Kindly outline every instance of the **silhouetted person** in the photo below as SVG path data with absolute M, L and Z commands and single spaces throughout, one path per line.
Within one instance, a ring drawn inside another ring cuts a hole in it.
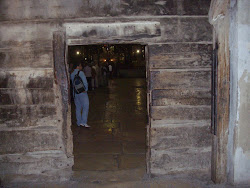
M 84 72 L 82 71 L 82 67 L 81 62 L 77 62 L 74 66 L 74 70 L 71 75 L 71 80 L 73 84 L 73 91 L 74 101 L 76 108 L 76 112 L 77 126 L 90 127 L 87 123 L 88 114 L 89 108 L 89 100 L 87 92 L 88 90 L 88 85 Z M 77 95 L 76 89 L 75 82 L 74 82 L 76 74 L 77 75 L 79 75 L 83 83 L 85 90 L 78 94 Z
M 97 87 L 96 84 L 96 71 L 94 66 L 91 67 L 91 71 L 92 81 L 91 79 L 92 90 L 93 90 Z
M 107 75 L 108 71 L 106 65 L 102 65 L 101 69 L 102 75 L 103 86 L 107 86 Z
M 83 70 L 85 74 L 88 84 L 88 90 L 92 90 L 92 76 L 91 72 L 92 70 L 89 64 L 87 64 L 84 68 Z

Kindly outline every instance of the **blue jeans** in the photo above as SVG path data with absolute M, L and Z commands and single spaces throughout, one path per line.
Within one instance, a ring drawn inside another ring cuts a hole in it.
M 80 124 L 87 124 L 87 121 L 89 109 L 89 100 L 87 92 L 83 92 L 85 93 L 75 94 L 74 102 L 75 102 L 76 109 L 76 113 L 77 125 L 80 126 Z

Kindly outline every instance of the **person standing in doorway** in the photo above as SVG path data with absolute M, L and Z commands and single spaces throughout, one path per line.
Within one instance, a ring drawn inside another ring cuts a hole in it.
M 93 89 L 97 88 L 97 82 L 96 78 L 97 76 L 95 66 L 92 66 L 91 69 L 92 83 L 91 82 L 92 86 L 92 90 L 95 90 Z
M 83 70 L 85 74 L 88 84 L 88 90 L 92 90 L 92 73 L 91 75 L 92 70 L 91 65 L 90 67 L 89 62 L 84 68 Z
M 81 126 L 89 128 L 90 127 L 87 123 L 88 114 L 89 110 L 89 100 L 87 92 L 88 90 L 88 83 L 84 73 L 82 70 L 82 65 L 80 61 L 75 64 L 74 65 L 74 70 L 71 74 L 71 80 L 73 84 L 73 91 L 74 101 L 76 108 L 76 112 L 77 126 Z M 77 94 L 75 90 L 74 81 L 78 74 L 81 79 L 85 88 L 85 91 L 82 92 Z
M 97 63 L 91 68 L 94 69 L 95 73 L 94 81 L 95 87 L 96 88 L 98 88 L 100 84 L 99 78 L 100 74 L 99 76 L 100 69 L 98 65 L 98 63 Z M 93 74 L 92 75 L 93 77 Z
M 102 79 L 103 83 L 102 81 L 103 86 L 107 86 L 107 72 L 108 72 L 107 68 L 105 64 L 103 64 L 101 68 L 102 75 Z

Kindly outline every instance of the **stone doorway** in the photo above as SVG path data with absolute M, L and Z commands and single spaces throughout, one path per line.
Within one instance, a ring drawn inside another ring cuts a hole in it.
M 123 63 L 119 69 L 114 72 L 113 77 L 107 79 L 107 84 L 103 83 L 98 83 L 99 87 L 92 88 L 95 89 L 88 92 L 90 104 L 88 123 L 92 128 L 76 127 L 75 108 L 73 99 L 71 103 L 71 115 L 72 123 L 71 128 L 73 135 L 73 148 L 74 162 L 73 171 L 77 172 L 86 171 L 109 171 L 132 170 L 136 170 L 141 173 L 146 173 L 146 135 L 148 122 L 147 97 L 147 86 L 145 70 L 145 46 L 136 44 L 135 46 L 143 50 L 144 66 L 131 67 L 129 68 Z M 73 63 L 77 59 L 72 54 L 80 52 L 76 50 L 81 48 L 83 46 L 77 45 L 79 46 L 68 46 L 68 64 Z M 102 62 L 97 61 L 101 68 L 105 63 L 106 59 L 101 58 Z M 101 45 L 95 45 L 93 50 L 95 50 Z M 119 44 L 119 47 L 124 46 L 126 44 Z M 83 45 L 86 47 L 90 47 L 90 45 Z M 82 51 L 79 55 L 83 56 Z M 118 65 L 114 62 L 115 67 Z M 132 47 L 131 43 L 130 45 L 126 45 Z M 84 63 L 85 58 L 82 59 Z
M 210 93 L 211 53 L 212 45 L 205 43 L 160 43 L 156 41 L 157 37 L 161 35 L 160 29 L 160 22 L 149 22 L 139 23 L 135 22 L 113 23 L 79 23 L 73 22 L 64 24 L 66 31 L 66 47 L 74 45 L 84 45 L 109 44 L 130 44 L 134 43 L 147 45 L 145 49 L 147 61 L 147 102 L 149 118 L 149 122 L 147 128 L 147 143 L 148 149 L 146 153 L 147 173 L 154 175 L 181 173 L 204 172 L 209 178 L 211 161 L 211 145 L 210 122 L 210 114 L 211 110 L 210 105 L 211 98 Z M 142 24 L 144 29 L 141 28 Z

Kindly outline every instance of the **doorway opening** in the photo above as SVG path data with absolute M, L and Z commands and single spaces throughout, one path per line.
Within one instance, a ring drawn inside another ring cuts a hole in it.
M 71 93 L 71 114 L 72 124 L 74 164 L 73 171 L 110 171 L 119 170 L 142 169 L 146 172 L 146 136 L 148 120 L 147 109 L 147 88 L 146 73 L 147 55 L 145 51 L 146 46 L 138 44 L 100 44 L 96 45 L 86 45 L 68 46 L 68 63 L 70 74 L 74 69 L 74 62 L 81 61 L 83 67 L 87 66 L 91 67 L 91 79 L 88 79 L 89 91 L 88 90 L 89 104 L 88 124 L 91 128 L 81 127 L 77 127 L 76 120 L 74 98 Z M 86 69 L 82 69 L 87 74 Z

